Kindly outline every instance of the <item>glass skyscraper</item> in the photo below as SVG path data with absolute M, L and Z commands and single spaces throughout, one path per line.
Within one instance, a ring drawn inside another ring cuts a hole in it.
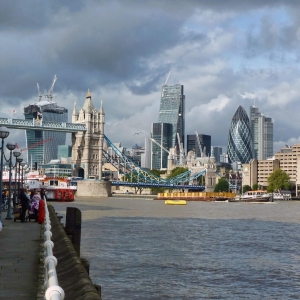
M 152 137 L 158 144 L 162 146 L 168 150 L 171 148 L 172 142 L 172 131 L 173 127 L 172 124 L 166 123 L 152 123 Z M 167 168 L 168 158 L 168 153 L 159 146 L 153 142 L 152 141 L 151 158 L 151 169 L 155 169 L 159 170 L 162 169 Z
M 170 86 L 165 84 L 162 88 L 161 100 L 160 105 L 158 123 L 167 123 L 172 124 L 173 128 L 171 134 L 171 147 L 175 147 L 175 144 L 178 150 L 179 149 L 178 145 L 177 134 L 178 133 L 184 146 L 185 122 L 185 100 L 184 89 L 183 85 L 177 84 Z
M 211 157 L 215 157 L 216 162 L 219 163 L 221 160 L 222 151 L 222 147 L 218 146 L 212 146 L 211 149 Z
M 209 135 L 202 134 L 198 134 L 200 143 L 201 148 L 202 146 L 203 155 L 208 156 L 210 155 L 211 149 L 211 136 Z M 201 157 L 201 152 L 198 143 L 196 135 L 187 135 L 187 153 L 192 150 L 194 150 L 196 155 L 196 157 Z
M 257 106 L 250 106 L 250 125 L 253 138 L 253 144 L 254 158 L 260 160 L 264 160 L 273 156 L 273 125 L 272 118 L 266 117 L 259 112 Z
M 253 140 L 250 126 L 250 122 L 247 114 L 243 107 L 239 106 L 236 111 L 232 119 L 229 131 L 228 144 L 228 158 L 231 163 L 236 162 L 245 163 L 249 163 L 250 160 L 253 159 Z
M 65 145 L 66 141 L 66 133 L 62 132 L 50 131 L 26 130 L 27 153 L 28 157 L 27 160 L 29 165 L 32 166 L 36 163 L 39 165 L 46 164 L 50 162 L 50 160 L 57 158 L 58 149 L 58 145 Z M 43 101 L 39 101 L 24 108 L 24 113 L 25 119 L 35 119 L 37 123 L 43 121 L 56 122 L 67 122 L 68 118 L 68 111 L 66 108 L 57 106 L 55 102 L 44 100 Z

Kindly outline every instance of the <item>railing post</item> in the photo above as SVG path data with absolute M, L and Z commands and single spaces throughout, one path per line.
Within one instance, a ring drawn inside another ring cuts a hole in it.
M 81 212 L 78 208 L 72 207 L 67 207 L 66 214 L 66 218 L 65 231 L 67 235 L 71 235 L 71 241 L 73 245 L 76 252 L 77 252 L 78 256 L 80 256 L 80 252 L 81 232 L 81 225 L 82 221 Z

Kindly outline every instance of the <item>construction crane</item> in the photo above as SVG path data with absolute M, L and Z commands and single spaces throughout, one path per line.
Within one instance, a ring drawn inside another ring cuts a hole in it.
M 55 74 L 53 82 L 48 92 L 45 90 L 45 97 L 49 99 L 50 102 L 52 102 L 53 95 L 53 91 L 54 85 L 57 79 L 56 75 Z
M 39 84 L 37 83 L 38 94 L 39 102 L 41 101 L 42 95 L 40 91 Z
M 169 154 L 170 154 L 170 151 L 168 150 L 157 142 L 155 139 L 151 138 L 148 138 L 162 149 L 165 151 Z
M 52 138 L 48 138 L 48 139 L 43 140 L 32 145 L 26 148 L 20 149 L 20 151 L 21 153 L 27 151 L 27 150 L 35 147 L 45 143 L 51 140 L 52 140 Z
M 200 152 L 200 156 L 203 157 L 205 156 L 202 149 L 202 144 L 201 146 L 202 139 L 200 142 L 200 138 L 199 135 L 197 131 L 195 131 L 197 141 Z
M 180 153 L 180 157 L 179 155 L 180 159 L 180 165 L 184 164 L 183 163 L 184 152 L 183 147 L 183 143 L 181 143 L 181 141 L 179 133 L 177 131 L 177 136 L 179 147 Z
M 166 85 L 170 76 L 171 72 L 171 70 L 168 74 L 167 78 L 165 82 L 165 86 Z

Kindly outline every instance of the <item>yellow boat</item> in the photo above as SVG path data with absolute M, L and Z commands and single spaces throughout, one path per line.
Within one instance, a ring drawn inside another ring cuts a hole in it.
M 165 200 L 165 204 L 170 205 L 186 205 L 186 200 Z

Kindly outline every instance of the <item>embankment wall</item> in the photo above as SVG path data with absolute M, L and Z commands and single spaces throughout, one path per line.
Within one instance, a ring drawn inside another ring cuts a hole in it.
M 100 287 L 93 284 L 80 258 L 77 254 L 59 219 L 56 214 L 52 205 L 48 204 L 49 213 L 51 222 L 52 240 L 54 244 L 53 255 L 57 258 L 58 262 L 56 268 L 59 284 L 65 292 L 65 300 L 101 300 L 100 291 Z

